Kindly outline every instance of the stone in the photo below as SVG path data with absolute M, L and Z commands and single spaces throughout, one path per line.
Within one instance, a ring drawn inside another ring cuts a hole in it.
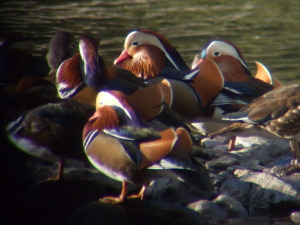
M 159 225 L 206 225 L 209 223 L 200 214 L 186 207 L 175 204 L 145 200 L 142 201 L 138 200 L 129 200 L 125 202 L 117 205 L 106 204 L 99 201 L 90 203 L 76 210 L 68 217 L 66 225 L 95 225 L 102 224 L 117 225 L 122 224 L 127 225 L 150 225 L 154 224 Z
M 237 151 L 231 151 L 232 154 L 235 154 L 239 156 L 244 159 L 253 160 L 259 160 L 260 164 L 264 166 L 272 164 L 278 157 L 283 155 L 290 154 L 291 152 L 290 148 L 287 142 L 284 142 L 275 140 L 271 142 L 267 142 L 259 145 L 253 145 L 250 147 Z
M 216 159 L 210 161 L 206 163 L 206 164 L 208 168 L 221 169 L 226 169 L 231 166 L 235 165 L 239 165 L 240 164 L 238 159 L 233 155 L 233 156 L 228 154 L 224 155 Z
M 218 145 L 226 144 L 228 141 L 229 140 L 228 137 L 220 136 L 216 136 L 216 137 L 212 139 L 213 138 L 207 137 L 208 138 L 203 138 L 201 141 L 202 145 L 206 148 L 211 148 L 215 146 L 220 146 Z
M 226 218 L 227 216 L 227 212 L 216 203 L 208 200 L 201 200 L 196 202 L 195 202 L 188 205 L 187 207 L 191 209 L 192 209 L 200 214 L 212 224 L 216 224 L 219 221 Z
M 150 183 L 146 190 L 145 197 L 150 200 L 154 200 L 185 205 L 198 200 L 206 198 L 206 196 L 203 196 L 203 193 L 197 190 L 196 190 L 189 185 L 181 181 L 176 179 L 166 178 L 161 178 Z
M 248 213 L 244 206 L 238 201 L 231 197 L 226 195 L 221 194 L 218 197 L 213 200 L 213 202 L 217 203 L 220 207 L 226 209 L 227 211 L 228 217 L 232 218 L 237 217 L 247 217 Z
M 300 211 L 294 211 L 296 212 L 292 212 L 290 216 L 291 220 L 295 223 L 300 223 Z
M 249 170 L 240 170 L 238 169 L 233 173 L 237 176 L 243 181 L 255 183 L 259 185 L 261 187 L 265 189 L 277 191 L 282 193 L 288 196 L 299 198 L 300 194 L 298 190 L 294 187 L 280 178 L 268 173 L 253 172 Z

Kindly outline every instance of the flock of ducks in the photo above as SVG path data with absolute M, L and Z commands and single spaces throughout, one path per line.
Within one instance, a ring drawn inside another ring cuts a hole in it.
M 59 31 L 54 35 L 50 43 L 47 58 L 50 69 L 49 75 L 44 77 L 30 76 L 24 72 L 32 53 L 33 47 L 31 42 L 21 36 L 3 35 L 0 47 L 1 53 L 1 83 L 2 125 L 10 139 L 16 146 L 31 155 L 60 163 L 56 179 L 62 179 L 65 160 L 70 159 L 84 160 L 88 159 L 93 166 L 106 175 L 122 182 L 122 190 L 119 196 L 105 196 L 101 201 L 111 203 L 119 203 L 129 198 L 143 198 L 147 185 L 153 180 L 163 177 L 177 178 L 209 195 L 215 190 L 209 178 L 207 168 L 193 158 L 193 148 L 198 144 L 193 133 L 198 132 L 209 136 L 222 135 L 230 136 L 229 150 L 234 149 L 235 136 L 257 134 L 290 140 L 293 156 L 292 164 L 284 171 L 290 173 L 300 168 L 298 144 L 300 140 L 300 85 L 296 84 L 284 86 L 272 76 L 264 65 L 258 62 L 256 75 L 252 76 L 240 50 L 231 42 L 223 40 L 213 40 L 204 45 L 200 53 L 196 55 L 191 67 L 187 65 L 180 54 L 166 38 L 155 31 L 144 29 L 137 29 L 128 34 L 124 43 L 124 49 L 112 65 L 108 65 L 98 53 L 100 38 L 81 35 L 78 49 L 74 45 L 74 39 L 70 33 Z M 142 188 L 139 193 L 131 196 L 126 195 L 128 183 L 132 183 Z

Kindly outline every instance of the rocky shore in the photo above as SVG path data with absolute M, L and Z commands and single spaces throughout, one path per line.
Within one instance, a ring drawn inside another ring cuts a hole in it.
M 202 139 L 202 145 L 195 149 L 194 155 L 197 160 L 206 164 L 210 171 L 210 176 L 216 189 L 214 196 L 208 199 L 196 190 L 192 190 L 188 185 L 177 180 L 163 179 L 152 182 L 146 192 L 145 200 L 141 201 L 132 200 L 119 205 L 110 205 L 99 202 L 98 199 L 106 195 L 118 195 L 121 188 L 121 183 L 110 179 L 100 173 L 89 164 L 75 161 L 69 161 L 65 169 L 64 180 L 60 181 L 46 180 L 55 175 L 57 166 L 34 158 L 18 150 L 8 141 L 4 144 L 5 149 L 3 153 L 2 163 L 4 174 L 1 187 L 3 198 L 2 204 L 3 224 L 34 224 L 53 225 L 76 224 L 80 225 L 113 224 L 228 224 L 292 224 L 299 223 L 300 199 L 300 173 L 295 173 L 288 176 L 278 176 L 278 170 L 289 163 L 292 158 L 289 144 L 285 141 L 277 141 L 259 137 L 237 138 L 236 151 L 227 152 L 228 137 L 217 137 L 213 139 L 207 138 Z M 136 187 L 131 186 L 131 192 L 137 192 Z

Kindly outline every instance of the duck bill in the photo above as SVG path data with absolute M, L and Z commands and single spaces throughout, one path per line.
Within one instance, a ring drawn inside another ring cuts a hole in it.
M 126 50 L 123 50 L 119 57 L 114 61 L 114 65 L 116 65 L 130 57 L 131 57 Z

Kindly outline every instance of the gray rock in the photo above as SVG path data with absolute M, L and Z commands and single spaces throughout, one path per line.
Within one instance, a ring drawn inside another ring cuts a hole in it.
M 248 170 L 240 170 L 238 169 L 233 173 L 237 176 L 243 181 L 255 183 L 259 185 L 261 187 L 268 190 L 272 190 L 280 192 L 288 197 L 289 196 L 293 197 L 298 198 L 300 197 L 300 194 L 298 190 L 294 187 L 282 179 L 270 174 L 266 173 L 253 172 Z
M 199 214 L 183 206 L 168 203 L 151 201 L 133 201 L 127 201 L 121 204 L 115 205 L 107 204 L 99 202 L 93 202 L 80 208 L 71 214 L 67 220 L 67 225 L 97 225 L 99 224 L 116 225 L 122 224 L 127 225 L 150 225 L 154 224 L 159 225 L 163 225 L 167 224 L 174 225 L 206 225 L 209 223 Z
M 225 181 L 220 189 L 220 193 L 224 195 L 229 196 L 235 199 L 241 203 L 244 207 L 248 208 L 249 206 L 249 196 L 251 189 L 252 184 L 248 182 L 242 181 L 236 178 L 232 178 L 234 179 L 229 179 Z
M 295 223 L 298 223 L 299 225 L 300 221 L 300 212 L 298 211 L 294 211 L 296 212 L 292 212 L 290 216 L 291 220 Z
M 195 202 L 188 205 L 187 207 L 194 210 L 200 214 L 207 219 L 210 223 L 214 224 L 221 220 L 226 218 L 227 217 L 227 213 L 226 210 L 222 209 L 217 203 L 207 200 L 201 200 L 196 202 Z
M 300 173 L 298 172 L 299 173 L 294 173 L 288 176 L 282 177 L 282 179 L 294 187 L 298 189 L 299 193 L 300 191 Z
M 284 142 L 275 140 L 271 142 L 267 142 L 260 145 L 254 145 L 251 147 L 242 149 L 242 150 L 237 151 L 233 151 L 230 153 L 238 155 L 244 159 L 253 160 L 258 160 L 262 165 L 266 165 L 270 163 L 274 163 L 279 156 L 287 154 L 290 154 L 291 151 L 289 146 L 287 142 Z
M 211 148 L 217 146 L 219 146 L 223 144 L 227 144 L 229 139 L 228 137 L 220 136 L 216 136 L 216 137 L 212 139 L 208 137 L 207 138 L 203 138 L 201 141 L 202 145 L 206 148 Z
M 231 196 L 223 195 L 221 194 L 216 198 L 212 201 L 218 204 L 221 207 L 226 209 L 228 213 L 228 216 L 232 218 L 233 217 L 247 217 L 248 213 L 247 211 L 241 203 L 233 198 L 229 197 Z
M 207 198 L 209 196 L 203 196 L 203 192 L 201 192 L 193 188 L 189 185 L 179 180 L 168 178 L 163 178 L 154 181 L 150 183 L 146 190 L 146 199 L 161 201 L 173 203 L 185 205 L 198 200 Z
M 254 172 L 247 170 L 236 170 L 235 174 L 239 179 L 234 179 L 225 181 L 221 188 L 221 193 L 226 194 L 241 202 L 244 206 L 249 209 L 249 215 L 253 216 L 260 215 L 265 215 L 275 211 L 282 213 L 288 213 L 291 209 L 299 207 L 300 205 L 299 191 L 291 185 L 279 178 L 270 174 Z
M 270 139 L 265 137 L 256 136 L 244 137 L 237 136 L 236 139 L 235 144 L 237 145 L 241 145 L 245 148 L 249 148 L 255 146 L 261 145 L 270 142 Z
M 210 161 L 206 163 L 206 165 L 208 168 L 221 169 L 226 169 L 231 166 L 235 165 L 239 165 L 240 164 L 238 159 L 236 157 L 229 154 L 228 154 L 221 156 L 222 157 Z

